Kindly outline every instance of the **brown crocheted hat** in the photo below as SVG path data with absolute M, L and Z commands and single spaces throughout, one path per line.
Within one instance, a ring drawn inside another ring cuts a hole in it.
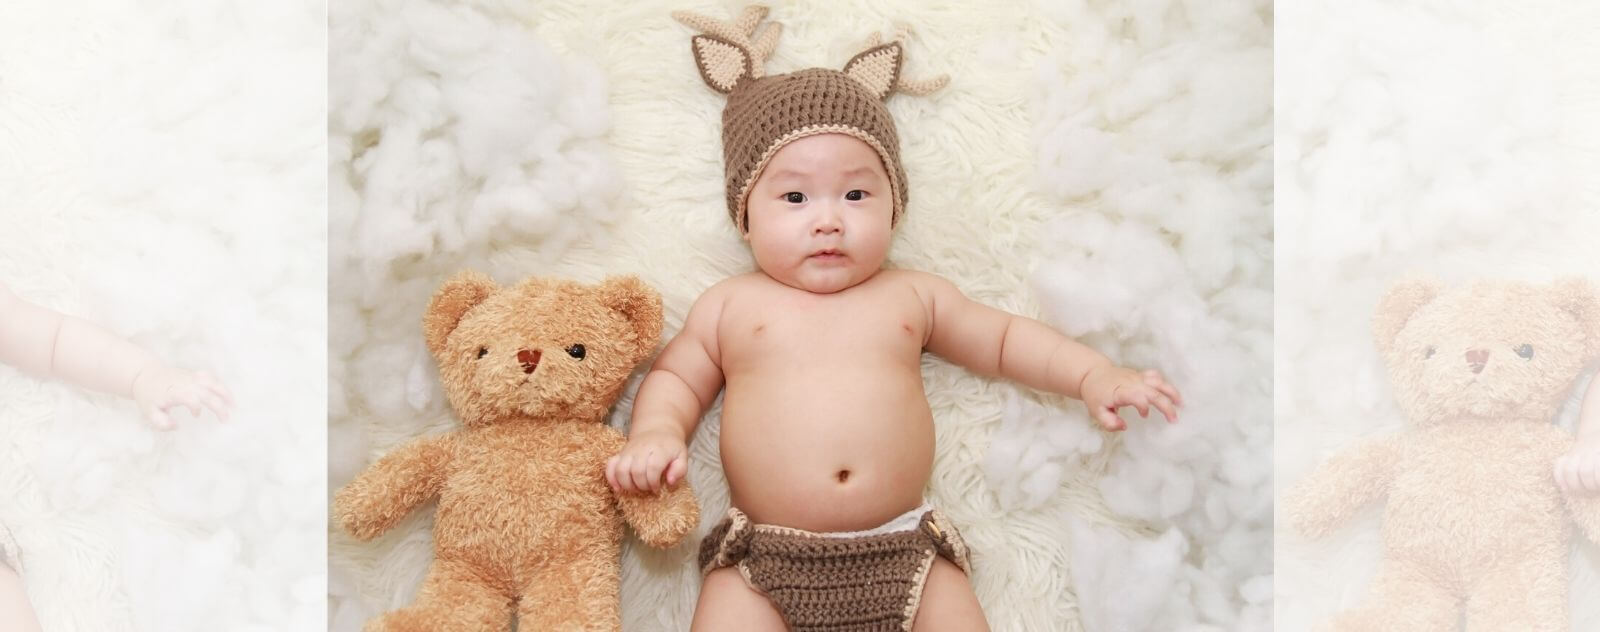
M 754 183 L 777 150 L 799 138 L 824 133 L 848 134 L 865 142 L 877 152 L 891 181 L 894 225 L 904 212 L 907 196 L 906 177 L 899 160 L 899 142 L 894 121 L 882 102 L 895 92 L 925 96 L 948 83 L 948 76 L 910 82 L 900 75 L 905 52 L 898 40 L 883 45 L 878 34 L 871 35 L 866 49 L 847 62 L 842 70 L 814 68 L 765 77 L 761 68 L 774 50 L 782 26 L 773 22 L 752 38 L 758 25 L 768 10 L 763 6 L 749 6 L 734 22 L 723 22 L 690 12 L 673 12 L 673 18 L 706 34 L 692 37 L 692 52 L 701 77 L 710 88 L 729 96 L 723 112 L 723 142 L 727 201 L 731 220 L 741 232 L 748 229 L 745 200 Z

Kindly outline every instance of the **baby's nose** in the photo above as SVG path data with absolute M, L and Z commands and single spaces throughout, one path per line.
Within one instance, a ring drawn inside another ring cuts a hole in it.
M 523 349 L 518 352 L 517 357 L 525 374 L 530 374 L 535 370 L 540 360 L 542 353 L 538 349 L 533 350 Z

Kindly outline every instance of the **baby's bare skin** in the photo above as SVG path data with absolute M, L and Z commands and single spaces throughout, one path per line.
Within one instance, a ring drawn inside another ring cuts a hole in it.
M 1146 416 L 1153 407 L 1174 421 L 1180 394 L 1157 373 L 1116 367 L 1104 356 L 1031 319 L 1013 315 L 967 299 L 952 283 L 929 273 L 883 269 L 892 232 L 893 203 L 887 175 L 873 148 L 848 135 L 821 134 L 792 141 L 779 150 L 750 190 L 746 231 L 759 270 L 722 281 L 697 298 L 682 328 L 661 353 L 639 389 L 627 446 L 607 463 L 606 478 L 619 493 L 651 493 L 680 481 L 687 470 L 687 441 L 705 411 L 726 386 L 719 448 L 732 502 L 755 522 L 826 532 L 869 530 L 920 505 L 932 468 L 935 434 L 919 368 L 922 351 L 930 351 L 979 374 L 1006 377 L 1032 387 L 1083 399 L 1095 420 L 1109 431 L 1126 428 L 1116 410 L 1130 405 Z M 692 629 L 748 629 L 757 614 L 772 622 L 771 606 L 720 570 L 708 574 Z M 939 559 L 926 589 L 945 595 L 939 620 L 965 630 L 982 629 L 982 616 L 968 582 L 955 567 Z M 918 618 L 914 632 L 931 625 Z
M 833 294 L 816 294 L 783 285 L 758 272 L 727 280 L 717 335 L 726 382 L 721 434 L 722 461 L 734 504 L 755 521 L 817 531 L 868 530 L 918 506 L 931 471 L 934 447 L 932 417 L 923 388 L 919 361 L 927 331 L 927 310 L 905 274 L 884 270 L 863 283 Z

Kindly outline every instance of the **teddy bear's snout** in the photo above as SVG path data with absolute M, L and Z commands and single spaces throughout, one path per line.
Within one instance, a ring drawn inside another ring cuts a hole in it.
M 1466 360 L 1474 374 L 1481 373 L 1485 367 L 1490 354 L 1488 350 L 1480 349 L 1470 349 L 1465 354 Z
M 517 357 L 525 374 L 531 374 L 536 369 L 542 354 L 538 349 L 532 350 L 524 349 L 518 351 Z

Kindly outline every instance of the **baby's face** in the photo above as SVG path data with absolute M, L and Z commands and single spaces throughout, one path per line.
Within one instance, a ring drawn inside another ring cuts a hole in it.
M 845 134 L 819 134 L 793 141 L 775 153 L 752 188 L 747 201 L 748 228 L 744 238 L 749 241 L 757 263 L 766 274 L 784 284 L 816 293 L 832 293 L 854 286 L 872 276 L 884 263 L 892 235 L 893 200 L 888 177 L 876 152 L 864 142 Z

